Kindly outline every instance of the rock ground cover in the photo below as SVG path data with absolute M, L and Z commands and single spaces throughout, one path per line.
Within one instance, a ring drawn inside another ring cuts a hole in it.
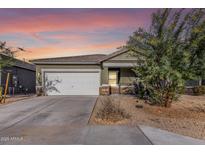
M 99 96 L 98 100 L 92 115 L 89 123 L 95 125 L 95 124 L 114 125 L 126 125 L 135 126 L 141 124 L 154 127 L 163 129 L 172 132 L 192 137 L 201 139 L 205 139 L 205 96 L 198 96 L 182 95 L 179 100 L 173 103 L 171 108 L 167 108 L 156 106 L 152 106 L 148 104 L 143 100 L 141 100 L 133 96 L 119 95 L 113 95 L 111 96 Z M 104 119 L 101 115 L 101 111 L 105 108 L 105 102 L 108 98 L 110 101 L 117 110 L 123 111 L 123 115 L 128 115 L 126 116 L 116 116 L 116 120 L 112 113 L 110 116 L 109 115 Z

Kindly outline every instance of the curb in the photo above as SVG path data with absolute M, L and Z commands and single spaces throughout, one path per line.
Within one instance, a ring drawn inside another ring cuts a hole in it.
M 91 118 L 96 107 L 96 106 L 99 96 L 98 96 L 95 102 L 95 105 L 94 105 L 88 120 L 87 125 L 89 125 Z
M 145 137 L 151 144 L 151 145 L 155 145 L 154 144 L 145 134 L 139 126 L 138 125 L 136 126 L 139 130 Z

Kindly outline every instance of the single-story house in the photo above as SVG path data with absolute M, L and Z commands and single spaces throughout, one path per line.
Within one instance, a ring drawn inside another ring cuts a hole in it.
M 123 92 L 122 88 L 130 87 L 135 79 L 135 73 L 130 69 L 134 66 L 135 58 L 131 56 L 126 50 L 120 50 L 108 55 L 98 54 L 67 57 L 49 58 L 32 60 L 33 63 L 36 64 L 37 84 L 37 88 L 42 88 L 46 96 L 47 95 L 95 95 L 111 93 L 118 93 Z
M 10 73 L 10 75 L 8 85 L 8 93 L 6 93 L 11 95 L 16 94 L 22 94 L 35 93 L 36 79 L 36 70 L 35 65 L 18 59 L 13 58 L 12 61 L 12 65 L 4 67 L 2 68 L 4 69 L 0 70 L 0 87 L 2 87 L 3 92 L 6 84 L 7 74 Z M 11 60 L 11 57 L 9 57 L 3 54 L 0 54 L 0 59 L 5 60 Z
M 128 94 L 133 92 L 133 83 L 136 76 L 132 69 L 135 64 L 136 58 L 130 55 L 127 50 L 122 49 L 118 51 L 108 55 L 98 54 L 67 57 L 49 58 L 32 60 L 33 63 L 36 64 L 37 86 L 37 92 L 40 91 L 47 95 L 88 95 L 111 94 Z

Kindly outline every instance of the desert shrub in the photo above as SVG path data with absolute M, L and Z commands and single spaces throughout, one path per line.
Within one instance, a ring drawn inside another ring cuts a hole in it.
M 107 98 L 103 99 L 102 102 L 102 106 L 99 110 L 96 115 L 96 118 L 101 119 L 107 121 L 113 122 L 117 122 L 125 119 L 129 119 L 130 117 L 130 115 L 126 113 L 126 111 L 118 106 L 119 105 L 114 104 L 108 96 Z
M 178 94 L 185 94 L 186 93 L 186 89 L 185 86 L 181 86 L 183 87 L 179 87 Z
M 144 95 L 148 91 L 148 95 L 147 99 L 153 104 L 158 104 L 166 107 L 170 107 L 172 102 L 178 98 L 181 91 L 181 87 L 184 87 L 187 80 L 193 80 L 205 77 L 205 54 L 204 50 L 205 34 L 205 9 L 193 9 L 185 11 L 184 9 L 175 10 L 173 9 L 161 9 L 156 12 L 152 14 L 152 21 L 150 26 L 148 29 L 138 28 L 130 37 L 126 45 L 126 49 L 130 51 L 131 56 L 136 58 L 135 62 L 135 66 L 133 69 L 136 75 L 136 80 L 142 83 L 144 88 L 140 92 L 139 90 L 139 95 Z
M 205 86 L 197 86 L 193 88 L 193 94 L 196 95 L 204 95 L 205 93 Z
M 141 99 L 147 99 L 149 95 L 149 91 L 144 87 L 142 83 L 138 82 L 135 82 L 134 85 L 134 94 Z

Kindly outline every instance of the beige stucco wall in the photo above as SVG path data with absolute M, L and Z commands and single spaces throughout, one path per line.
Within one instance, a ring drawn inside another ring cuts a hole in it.
M 132 68 L 120 68 L 120 79 L 119 84 L 122 85 L 128 85 L 133 83 L 134 80 L 135 82 L 135 73 L 130 69 Z M 107 68 L 103 68 L 101 72 L 101 83 L 104 84 L 108 84 L 108 68 L 106 67 Z
M 132 56 L 129 52 L 125 52 L 127 53 L 124 53 L 112 58 L 105 62 L 107 62 L 115 60 L 127 60 L 125 61 L 129 60 L 127 61 L 132 60 L 136 60 L 136 57 Z
M 128 85 L 133 83 L 134 82 L 136 78 L 135 77 L 135 73 L 130 69 L 132 68 L 121 68 L 120 71 L 120 82 L 119 80 L 120 85 Z
M 103 69 L 102 67 L 101 74 L 101 84 L 108 84 L 108 69 L 109 68 L 105 67 Z
M 36 65 L 36 73 L 37 75 L 42 72 L 40 71 L 43 69 L 101 69 L 101 84 L 108 84 L 108 67 L 103 67 L 100 65 L 71 65 L 67 64 L 63 65 L 50 65 L 42 64 L 40 65 Z M 127 68 L 125 67 L 120 69 L 120 83 L 121 85 L 125 85 L 133 83 L 134 79 L 135 79 L 135 75 L 131 70 L 131 68 Z M 110 63 L 108 62 L 116 63 L 129 63 L 135 60 L 136 60 L 136 58 L 131 56 L 129 53 L 124 53 L 120 55 L 119 55 L 108 60 L 103 63 Z M 40 80 L 42 81 L 42 77 Z M 38 83 L 37 81 L 37 85 L 39 85 Z M 42 76 L 41 74 L 40 77 Z
M 119 55 L 109 59 L 103 62 L 103 67 L 113 67 L 118 68 L 122 68 L 126 67 L 125 68 L 133 67 L 137 64 L 136 63 L 137 58 L 132 56 L 130 53 L 123 53 Z
M 50 69 L 48 68 L 53 69 L 93 69 L 91 68 L 95 69 L 99 69 L 101 67 L 98 65 L 70 65 L 67 64 L 63 65 L 36 65 L 36 66 L 40 71 L 43 67 L 43 69 Z
M 131 69 L 130 67 L 123 67 L 121 66 L 117 67 L 118 64 L 124 64 L 122 63 L 126 64 L 130 63 L 131 65 L 130 64 L 131 68 L 133 66 L 134 68 L 135 64 L 136 57 L 130 56 L 132 55 L 128 52 L 121 54 L 117 56 L 103 62 L 104 63 L 113 63 L 117 65 L 113 68 L 120 68 L 120 79 L 119 84 L 121 85 L 125 85 L 132 84 L 135 79 L 135 74 Z M 105 67 L 103 67 L 102 75 L 101 76 L 102 80 L 102 84 L 108 84 L 108 68 L 109 66 Z

